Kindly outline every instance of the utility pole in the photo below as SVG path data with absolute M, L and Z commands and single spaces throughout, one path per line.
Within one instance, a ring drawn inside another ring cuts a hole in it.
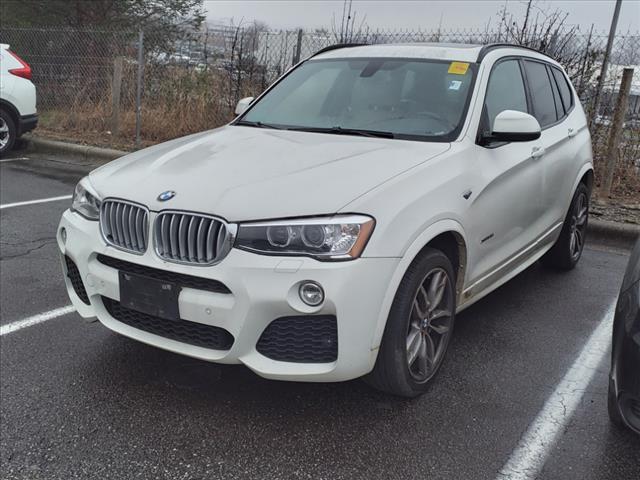
M 342 20 L 340 30 L 340 37 L 338 43 L 344 43 L 343 34 L 344 36 L 344 30 L 345 26 L 344 25 L 346 10 L 346 4 L 347 0 L 344 0 L 343 3 Z
M 293 63 L 291 64 L 295 65 L 300 62 L 301 55 L 301 51 L 303 34 L 303 29 L 298 30 L 296 46 L 294 53 L 293 59 Z
M 348 8 L 345 36 L 344 41 L 346 43 L 350 43 L 349 34 L 348 36 L 349 28 L 349 23 L 351 20 L 351 18 L 352 0 L 347 0 L 349 1 Z
M 598 114 L 599 110 L 601 93 L 606 76 L 611 52 L 612 48 L 622 3 L 622 0 L 616 0 L 616 3 L 610 29 L 606 49 L 603 60 L 600 74 L 593 102 L 590 114 L 590 126 Z
M 141 27 L 139 31 L 138 44 L 138 54 L 137 77 L 136 102 L 136 123 L 135 144 L 136 148 L 140 148 L 141 142 L 141 112 L 142 90 L 143 73 L 144 63 L 144 32 Z
M 121 91 L 123 72 L 123 56 L 119 56 L 114 59 L 114 69 L 111 89 L 112 93 L 112 109 L 111 128 L 112 136 L 115 137 L 119 135 L 120 115 Z

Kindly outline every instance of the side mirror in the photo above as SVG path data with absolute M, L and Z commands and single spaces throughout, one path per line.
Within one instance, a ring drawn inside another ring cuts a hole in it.
M 536 118 L 529 114 L 522 112 L 511 110 L 504 110 L 497 115 L 495 119 L 491 135 L 488 140 L 503 142 L 524 142 L 536 140 L 541 136 L 541 128 L 539 123 Z
M 235 110 L 235 114 L 238 115 L 242 114 L 249 106 L 252 102 L 254 99 L 254 97 L 246 97 L 241 99 L 240 99 L 237 104 Z

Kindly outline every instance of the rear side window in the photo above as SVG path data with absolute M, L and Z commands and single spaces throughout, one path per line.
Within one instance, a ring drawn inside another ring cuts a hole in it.
M 573 105 L 573 97 L 567 80 L 565 76 L 559 68 L 553 67 L 549 67 L 555 79 L 564 106 L 565 112 L 569 111 Z
M 559 120 L 565 116 L 565 112 L 558 88 L 556 82 L 553 77 L 551 72 L 551 68 L 547 65 L 547 70 L 552 88 L 553 93 L 556 112 L 556 119 Z
M 533 111 L 534 115 L 542 127 L 555 123 L 557 121 L 556 110 L 552 88 L 545 64 L 538 62 L 525 60 L 524 64 L 533 104 Z
M 526 95 L 522 75 L 518 60 L 507 60 L 497 64 L 492 70 L 487 89 L 485 101 L 485 109 L 486 113 L 484 130 L 488 131 L 492 130 L 495 118 L 499 113 L 505 110 L 514 110 L 528 113 Z

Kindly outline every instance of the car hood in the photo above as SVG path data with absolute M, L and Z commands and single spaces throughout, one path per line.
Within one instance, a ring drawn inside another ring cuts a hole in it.
M 449 149 L 449 143 L 433 143 L 266 129 L 238 126 L 226 126 L 218 129 L 181 138 L 127 155 L 92 172 L 90 176 L 91 184 L 102 198 L 111 197 L 126 199 L 144 204 L 154 211 L 165 209 L 181 209 L 213 214 L 231 221 L 240 221 L 336 213 L 351 201 L 393 177 Z M 165 202 L 158 201 L 158 194 L 169 190 L 176 192 L 175 197 Z

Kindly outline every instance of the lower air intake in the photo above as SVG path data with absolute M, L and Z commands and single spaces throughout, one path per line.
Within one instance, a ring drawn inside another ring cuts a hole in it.
M 207 278 L 177 273 L 167 270 L 163 270 L 145 266 L 129 262 L 109 256 L 98 254 L 97 259 L 102 264 L 126 273 L 144 276 L 159 280 L 173 283 L 182 287 L 208 291 L 215 293 L 230 294 L 228 287 L 219 281 Z
M 118 301 L 102 296 L 103 303 L 107 311 L 114 319 L 131 327 L 172 340 L 200 347 L 217 350 L 229 350 L 233 344 L 234 338 L 228 331 L 222 328 L 184 320 L 174 321 L 162 319 L 124 307 Z
M 67 275 L 74 290 L 76 294 L 85 304 L 90 305 L 90 301 L 82 280 L 81 275 L 75 263 L 67 256 L 64 257 L 67 271 Z
M 338 351 L 337 321 L 335 316 L 329 315 L 312 315 L 308 316 L 299 316 L 281 317 L 271 322 L 262 334 L 256 346 L 258 352 L 271 359 L 281 361 L 301 363 L 328 363 L 336 360 Z

